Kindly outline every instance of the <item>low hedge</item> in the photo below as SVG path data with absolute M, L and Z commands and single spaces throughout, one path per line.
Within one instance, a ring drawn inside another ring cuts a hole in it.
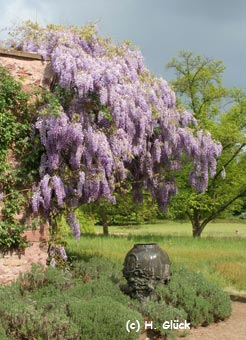
M 169 330 L 164 330 L 162 326 L 165 321 L 177 320 L 181 323 L 185 320 L 195 327 L 223 320 L 231 315 L 231 301 L 227 295 L 212 283 L 207 281 L 201 274 L 192 272 L 181 266 L 173 266 L 172 270 L 173 274 L 170 282 L 167 286 L 161 285 L 156 288 L 156 300 L 141 303 L 137 300 L 132 300 L 119 289 L 122 278 L 121 267 L 103 258 L 94 257 L 86 261 L 81 261 L 72 265 L 70 270 L 60 270 L 53 268 L 44 269 L 40 266 L 34 266 L 30 272 L 20 276 L 17 282 L 7 286 L 0 286 L 0 339 L 25 340 L 47 339 L 51 340 L 60 339 L 68 340 L 105 339 L 130 340 L 138 339 L 139 335 L 136 331 L 127 332 L 125 322 L 138 320 L 143 330 L 144 320 L 152 320 L 156 328 L 155 333 L 166 335 L 166 339 L 173 338 L 178 334 Z

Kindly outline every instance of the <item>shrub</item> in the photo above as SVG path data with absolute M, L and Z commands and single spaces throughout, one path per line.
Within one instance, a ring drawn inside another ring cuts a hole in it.
M 8 286 L 0 286 L 0 339 L 26 339 L 30 340 L 43 339 L 87 340 L 108 339 L 127 340 L 137 339 L 139 334 L 134 332 L 128 333 L 125 326 L 128 320 L 134 321 L 138 320 L 143 326 L 143 315 L 147 320 L 152 321 L 157 332 L 172 340 L 177 334 L 173 331 L 163 329 L 163 321 L 178 320 L 182 323 L 185 319 L 193 326 L 206 325 L 212 322 L 225 319 L 231 312 L 231 303 L 229 297 L 214 285 L 206 280 L 202 275 L 192 272 L 181 266 L 173 266 L 173 273 L 172 278 L 168 286 L 160 285 L 156 288 L 156 301 L 139 302 L 130 298 L 122 293 L 119 287 L 119 283 L 122 276 L 121 267 L 106 259 L 95 257 L 86 262 L 76 263 L 72 272 L 62 271 L 55 268 L 46 269 L 41 266 L 34 265 L 29 273 L 22 274 L 18 281 Z M 179 332 L 178 335 L 186 335 Z
M 66 314 L 61 305 L 54 307 L 54 306 L 47 308 L 37 308 L 35 301 L 28 300 L 30 301 L 24 302 L 18 301 L 6 310 L 3 316 L 3 321 L 6 328 L 6 333 L 10 336 L 12 340 L 26 339 L 30 340 L 41 339 L 46 339 L 77 340 L 79 335 L 78 329 Z
M 83 301 L 76 299 L 71 299 L 69 307 L 71 318 L 79 327 L 81 336 L 80 338 L 84 340 L 99 340 L 106 339 L 129 340 L 138 340 L 139 334 L 135 332 L 128 333 L 126 329 L 126 323 L 129 319 L 133 321 L 138 320 L 142 326 L 143 324 L 143 318 L 139 312 L 130 309 L 109 297 L 107 296 L 93 298 L 89 301 Z
M 85 284 L 78 283 L 77 285 L 72 288 L 68 291 L 69 296 L 75 297 L 81 300 L 82 299 L 85 301 L 89 301 L 94 298 L 99 297 L 107 297 L 112 299 L 122 304 L 127 306 L 131 302 L 130 298 L 122 293 L 118 285 L 115 284 L 108 280 L 104 279 L 97 279 L 99 280 L 94 280 L 89 282 Z
M 206 325 L 229 317 L 231 313 L 231 302 L 229 296 L 228 296 L 214 284 L 208 281 L 199 273 L 192 272 L 181 266 L 177 266 L 173 268 L 173 276 L 168 286 L 161 286 L 157 287 L 156 291 L 159 298 L 166 303 L 186 312 L 188 320 L 192 326 L 196 327 L 200 325 Z
M 6 306 L 10 306 L 16 301 L 20 298 L 19 290 L 18 290 L 17 286 L 14 282 L 10 285 L 0 285 L 0 325 L 2 320 L 2 315 L 4 314 L 6 310 Z
M 145 303 L 144 310 L 145 317 L 149 320 L 153 321 L 153 326 L 157 332 L 158 332 L 167 337 L 167 339 L 174 339 L 176 338 L 175 333 L 174 331 L 167 329 L 167 330 L 163 328 L 163 324 L 165 321 L 169 321 L 178 320 L 178 322 L 183 322 L 188 319 L 187 318 L 187 314 L 181 309 L 176 308 L 171 305 L 166 305 L 163 301 L 159 302 L 149 301 Z M 182 331 L 184 332 L 179 332 L 179 336 L 188 334 L 187 333 L 187 331 Z
M 17 282 L 20 292 L 22 295 L 27 292 L 32 292 L 43 287 L 52 286 L 56 289 L 62 290 L 66 289 L 74 284 L 71 280 L 71 274 L 68 272 L 59 270 L 55 268 L 50 267 L 46 268 L 40 264 L 36 264 L 38 265 L 33 265 L 31 271 L 22 274 L 21 273 Z
M 0 222 L 0 251 L 3 255 L 10 251 L 14 250 L 19 251 L 21 252 L 24 248 L 28 246 L 28 242 L 26 240 L 25 236 L 22 235 L 22 234 L 26 228 L 27 227 L 16 224 L 16 225 L 13 224 L 10 226 L 3 222 Z
M 100 279 L 100 278 L 109 279 L 116 283 L 119 282 L 122 277 L 122 267 L 119 265 L 107 259 L 100 257 L 95 256 L 95 257 L 90 258 L 88 262 L 84 261 L 81 261 L 74 263 L 73 269 L 73 273 L 74 277 L 82 279 L 83 282 L 87 282 L 91 280 Z
M 4 286 L 0 287 L 0 317 L 5 333 L 10 339 L 15 340 L 57 339 L 78 340 L 78 328 L 72 321 L 67 314 L 67 309 L 66 300 L 60 287 L 64 286 L 57 283 L 65 274 L 49 267 L 45 272 L 41 266 L 35 266 L 30 273 L 26 273 L 24 282 L 20 280 L 8 286 Z M 0 329 L 0 340 L 4 339 Z

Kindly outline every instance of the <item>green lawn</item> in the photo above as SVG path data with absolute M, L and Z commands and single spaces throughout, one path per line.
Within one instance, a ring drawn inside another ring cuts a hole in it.
M 178 222 L 165 220 L 155 224 L 149 224 L 138 226 L 113 226 L 109 228 L 110 233 L 131 234 L 136 235 L 145 234 L 156 235 L 156 234 L 160 235 L 183 236 L 192 236 L 192 228 L 190 222 Z M 207 225 L 202 234 L 202 237 L 213 236 L 223 236 L 232 237 L 236 236 L 239 237 L 246 237 L 246 222 L 234 221 L 226 221 L 212 222 Z M 96 229 L 98 233 L 102 233 L 102 227 L 98 226 L 97 225 Z
M 246 294 L 246 236 L 246 223 L 211 223 L 201 239 L 195 239 L 190 236 L 191 228 L 188 223 L 166 222 L 165 223 L 153 225 L 145 225 L 141 227 L 111 227 L 110 230 L 111 235 L 107 237 L 100 235 L 83 235 L 80 241 L 68 238 L 67 243 L 68 253 L 83 257 L 87 255 L 97 254 L 108 258 L 123 264 L 124 258 L 126 254 L 132 247 L 136 243 L 145 243 L 156 242 L 168 253 L 172 263 L 183 263 L 189 268 L 193 270 L 202 272 L 209 280 L 215 282 L 225 290 L 231 293 L 240 291 L 241 293 Z M 235 230 L 239 230 L 239 234 L 235 234 Z M 116 232 L 116 236 L 111 234 Z

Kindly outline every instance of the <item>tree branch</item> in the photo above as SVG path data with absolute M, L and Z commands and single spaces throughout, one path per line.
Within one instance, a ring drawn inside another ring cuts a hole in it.
M 230 205 L 239 198 L 245 195 L 246 193 L 246 189 L 244 190 L 233 198 L 229 200 L 229 201 L 225 203 L 221 206 L 214 212 L 201 223 L 201 232 L 202 232 L 206 225 L 217 216 L 223 211 Z
M 213 179 L 213 183 L 219 175 L 220 175 L 223 170 L 224 169 L 231 163 L 243 148 L 246 144 L 244 142 L 236 151 L 232 156 L 224 165 L 217 173 L 214 177 Z

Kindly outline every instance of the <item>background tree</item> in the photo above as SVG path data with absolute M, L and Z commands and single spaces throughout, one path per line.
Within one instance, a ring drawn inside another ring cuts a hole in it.
M 198 193 L 194 191 L 186 179 L 191 164 L 186 164 L 178 176 L 179 188 L 179 193 L 172 201 L 171 209 L 174 213 L 188 216 L 192 224 L 193 232 L 194 237 L 200 236 L 206 225 L 211 221 L 226 211 L 233 210 L 241 204 L 241 198 L 245 196 L 246 192 L 245 144 L 246 97 L 244 92 L 238 89 L 228 90 L 222 84 L 222 76 L 225 68 L 222 62 L 196 55 L 191 52 L 180 52 L 177 58 L 173 58 L 166 66 L 175 70 L 176 75 L 176 79 L 171 82 L 174 89 L 178 96 L 179 105 L 192 111 L 198 123 L 198 128 L 207 129 L 211 132 L 213 138 L 221 142 L 223 147 L 222 153 L 218 161 L 217 171 L 213 179 L 209 180 L 208 188 L 202 193 Z
M 96 219 L 98 224 L 103 226 L 103 234 L 108 236 L 109 232 L 109 226 L 121 225 L 137 225 L 148 222 L 153 222 L 156 220 L 158 213 L 158 208 L 157 204 L 153 204 L 151 196 L 148 192 L 144 193 L 143 202 L 137 202 L 134 199 L 133 193 L 129 185 L 129 190 L 125 190 L 119 194 L 120 193 L 115 193 L 116 200 L 116 204 L 113 204 L 107 200 L 103 200 L 99 202 L 93 202 L 89 204 L 82 207 L 82 211 L 92 216 Z
M 172 194 L 176 192 L 173 173 L 179 168 L 180 161 L 185 155 L 193 165 L 191 166 L 190 177 L 192 184 L 198 191 L 204 191 L 208 183 L 209 172 L 214 175 L 216 167 L 216 159 L 222 150 L 220 144 L 213 142 L 209 134 L 193 130 L 194 118 L 187 112 L 180 112 L 176 109 L 174 92 L 170 88 L 165 80 L 154 77 L 145 66 L 141 53 L 128 43 L 116 47 L 110 40 L 99 37 L 95 27 L 89 26 L 82 28 L 73 27 L 67 28 L 52 25 L 42 28 L 36 24 L 28 23 L 16 31 L 15 42 L 11 44 L 16 48 L 31 52 L 41 53 L 44 59 L 50 58 L 60 93 L 58 101 L 53 101 L 41 110 L 35 126 L 45 151 L 42 156 L 40 167 L 40 181 L 37 185 L 32 202 L 34 211 L 42 210 L 52 224 L 61 212 L 65 210 L 68 222 L 75 236 L 79 238 L 79 227 L 73 209 L 82 204 L 105 199 L 115 203 L 114 191 L 127 180 L 131 181 L 135 199 L 141 200 L 144 189 L 150 191 L 154 199 L 163 210 L 167 205 Z

